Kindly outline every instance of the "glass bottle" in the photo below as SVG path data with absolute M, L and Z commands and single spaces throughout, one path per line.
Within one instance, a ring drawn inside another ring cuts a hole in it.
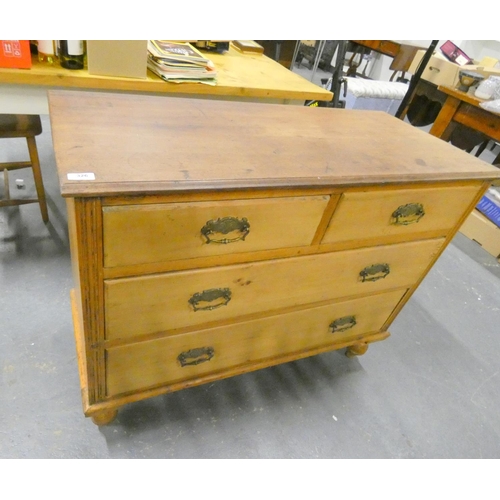
M 38 58 L 39 62 L 43 63 L 54 64 L 56 59 L 55 50 L 55 40 L 37 40 L 38 54 Z
M 85 45 L 83 40 L 58 40 L 57 43 L 58 54 L 61 66 L 67 69 L 75 70 L 84 68 Z

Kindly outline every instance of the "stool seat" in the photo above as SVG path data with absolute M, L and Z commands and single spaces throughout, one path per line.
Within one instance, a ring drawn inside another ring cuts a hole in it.
M 42 125 L 39 115 L 27 115 L 5 114 L 0 114 L 0 138 L 32 137 L 42 134 Z
M 39 115 L 0 114 L 0 139 L 19 138 L 26 138 L 30 161 L 13 161 L 0 163 L 0 171 L 3 170 L 4 184 L 4 198 L 0 200 L 0 207 L 7 207 L 33 203 L 39 204 L 43 221 L 48 223 L 48 213 L 45 194 L 39 160 L 35 136 L 42 134 L 42 125 Z M 12 170 L 22 169 L 31 167 L 37 194 L 37 198 L 19 198 L 21 199 L 12 198 L 10 194 L 8 172 Z

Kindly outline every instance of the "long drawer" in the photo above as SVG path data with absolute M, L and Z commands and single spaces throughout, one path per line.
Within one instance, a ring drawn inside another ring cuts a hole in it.
M 404 294 L 401 290 L 377 295 L 256 320 L 149 341 L 109 349 L 106 356 L 107 396 L 114 396 L 119 394 L 182 381 L 265 359 L 299 352 L 325 345 L 334 345 L 368 333 L 378 332 Z
M 188 271 L 167 273 L 143 277 L 109 280 L 105 281 L 106 339 L 121 339 L 238 318 L 243 316 L 333 299 L 368 294 L 413 284 L 422 274 L 443 244 L 443 238 L 391 245 L 244 264 Z
M 330 222 L 322 243 L 330 243 L 368 239 L 380 239 L 384 237 L 395 236 L 416 239 L 423 233 L 430 231 L 437 231 L 437 236 L 444 236 L 454 227 L 470 205 L 481 187 L 480 183 L 472 185 L 456 187 L 442 187 L 411 189 L 354 191 L 344 193 Z
M 105 207 L 103 213 L 104 261 L 105 267 L 112 267 L 190 258 L 310 245 L 330 196 L 303 196 L 202 202 L 170 203 Z

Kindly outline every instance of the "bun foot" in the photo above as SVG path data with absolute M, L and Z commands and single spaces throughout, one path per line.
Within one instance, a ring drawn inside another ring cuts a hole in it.
M 116 418 L 118 411 L 117 409 L 110 409 L 108 410 L 102 410 L 96 413 L 91 416 L 93 423 L 99 426 L 106 425 L 112 422 Z
M 368 344 L 366 343 L 358 343 L 348 347 L 346 350 L 346 356 L 350 358 L 357 356 L 359 356 L 365 354 L 368 348 Z

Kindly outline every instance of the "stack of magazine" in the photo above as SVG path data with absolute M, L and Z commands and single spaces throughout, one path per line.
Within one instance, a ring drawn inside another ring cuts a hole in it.
M 148 40 L 148 68 L 165 81 L 176 83 L 189 82 L 196 82 L 214 85 L 216 84 L 216 70 L 212 61 L 204 56 L 204 55 L 188 42 L 178 42 L 162 40 Z

